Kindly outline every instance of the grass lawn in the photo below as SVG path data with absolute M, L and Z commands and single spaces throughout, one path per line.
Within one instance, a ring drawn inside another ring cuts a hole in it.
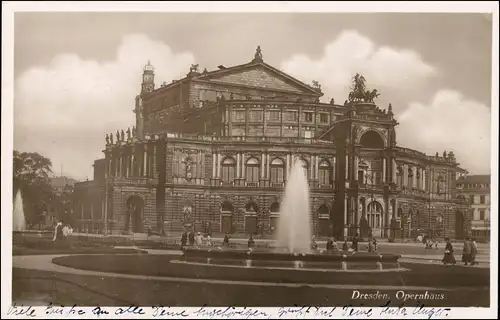
M 136 274 L 152 276 L 164 276 L 188 278 L 197 278 L 271 282 L 282 283 L 306 283 L 349 284 L 376 285 L 415 286 L 442 287 L 446 288 L 459 287 L 489 287 L 489 269 L 481 268 L 469 268 L 439 265 L 401 263 L 403 267 L 412 270 L 408 272 L 366 273 L 327 273 L 319 271 L 276 270 L 268 269 L 254 269 L 223 267 L 215 267 L 170 263 L 171 259 L 181 259 L 181 256 L 167 255 L 130 255 L 90 256 L 81 255 L 56 258 L 52 261 L 60 265 L 80 269 L 128 274 Z
M 379 292 L 388 296 L 384 299 L 368 300 L 352 300 L 353 290 L 312 288 L 308 286 L 293 288 L 273 286 L 255 286 L 157 281 L 153 280 L 139 280 L 109 277 L 84 276 L 33 270 L 13 269 L 13 301 L 20 303 L 28 301 L 29 297 L 36 296 L 41 297 L 38 301 L 42 304 L 52 303 L 66 306 L 76 304 L 80 306 L 125 306 L 133 304 L 144 306 L 160 305 L 165 306 L 200 306 L 206 304 L 212 306 L 229 306 L 268 307 L 301 305 L 324 306 L 337 306 L 341 307 L 345 305 L 374 307 L 385 305 L 390 301 L 390 306 L 400 306 L 403 302 L 395 298 L 397 290 L 384 290 Z M 413 307 L 417 304 L 432 307 L 459 307 L 478 306 L 485 307 L 489 306 L 489 289 L 472 291 L 466 290 L 428 292 L 432 293 L 444 293 L 445 300 L 427 300 L 419 302 L 415 300 L 408 300 L 404 303 L 404 307 Z M 405 293 L 425 293 L 421 291 L 405 291 Z M 371 293 L 377 290 L 361 292 Z

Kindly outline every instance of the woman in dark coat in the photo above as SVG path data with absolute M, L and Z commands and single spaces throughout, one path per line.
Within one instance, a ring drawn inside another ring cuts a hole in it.
M 462 255 L 462 263 L 463 261 L 465 265 L 468 265 L 468 263 L 472 263 L 472 247 L 471 243 L 470 238 L 467 237 L 464 243 Z
M 451 240 L 447 238 L 445 239 L 446 243 L 445 252 L 442 261 L 445 265 L 448 264 L 456 264 L 456 260 L 454 256 L 454 252 L 453 247 L 450 241 Z

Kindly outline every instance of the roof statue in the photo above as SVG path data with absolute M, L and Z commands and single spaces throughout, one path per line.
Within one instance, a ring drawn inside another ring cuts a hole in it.
M 110 142 L 108 134 L 107 133 L 105 138 L 106 142 L 106 145 L 109 145 L 109 141 Z
M 190 68 L 190 72 L 198 72 L 199 68 L 199 64 L 192 64 Z
M 109 134 L 110 144 L 113 144 L 113 134 L 111 133 Z
M 129 127 L 126 132 L 127 136 L 127 141 L 131 139 L 131 132 Z
M 116 136 L 117 142 L 121 141 L 120 140 L 120 134 L 118 130 L 117 129 Z
M 256 62 L 263 62 L 263 58 L 262 53 L 260 46 L 261 45 L 259 45 L 256 50 L 253 61 Z
M 124 132 L 125 131 L 121 130 L 121 134 L 120 135 L 121 141 L 125 141 L 124 138 Z
M 373 103 L 375 98 L 380 96 L 377 89 L 370 90 L 366 90 L 366 80 L 363 75 L 357 73 L 352 79 L 351 91 L 348 96 L 349 102 L 368 102 Z
M 136 137 L 136 129 L 134 125 L 132 128 L 132 137 Z

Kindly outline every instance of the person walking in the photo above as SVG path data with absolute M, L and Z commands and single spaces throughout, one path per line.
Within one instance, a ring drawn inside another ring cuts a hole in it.
M 354 252 L 358 252 L 358 246 L 359 238 L 358 240 L 359 234 L 356 233 L 356 234 L 352 242 L 352 244 L 351 248 L 352 248 Z
M 471 244 L 470 239 L 468 236 L 464 242 L 462 254 L 462 262 L 464 262 L 464 265 L 469 265 L 467 264 L 471 263 L 471 251 L 472 247 Z
M 450 264 L 454 265 L 456 264 L 456 260 L 455 260 L 453 247 L 449 238 L 445 238 L 446 243 L 444 256 L 442 260 L 442 261 L 446 266 L 446 264 Z
M 252 235 L 251 233 L 248 241 L 248 248 L 253 248 L 255 246 L 255 242 L 252 236 Z
M 475 237 L 474 239 L 473 237 L 471 244 L 471 265 L 475 265 L 479 263 L 476 262 L 476 257 L 478 250 L 478 249 Z
M 312 236 L 311 243 L 311 249 L 313 250 L 317 250 L 318 246 L 315 240 L 315 236 Z
M 344 252 L 347 252 L 349 249 L 347 240 L 345 240 L 343 244 L 343 247 L 342 248 Z
M 184 231 L 181 236 L 181 247 L 182 247 L 186 246 L 188 238 L 187 232 L 185 231 Z
M 190 231 L 189 234 L 188 239 L 189 237 L 189 245 L 192 246 L 194 245 L 195 241 L 195 235 L 193 231 Z
M 223 241 L 223 246 L 229 246 L 229 238 L 227 234 L 225 234 Z

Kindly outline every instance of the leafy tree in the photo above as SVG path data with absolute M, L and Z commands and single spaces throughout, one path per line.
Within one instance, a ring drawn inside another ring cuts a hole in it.
M 41 222 L 42 214 L 46 209 L 53 196 L 53 192 L 50 183 L 49 173 L 52 173 L 52 164 L 50 159 L 44 157 L 38 153 L 24 152 L 14 151 L 13 158 L 13 195 L 15 196 L 18 190 L 20 190 L 23 198 L 25 216 L 29 224 L 36 224 Z

